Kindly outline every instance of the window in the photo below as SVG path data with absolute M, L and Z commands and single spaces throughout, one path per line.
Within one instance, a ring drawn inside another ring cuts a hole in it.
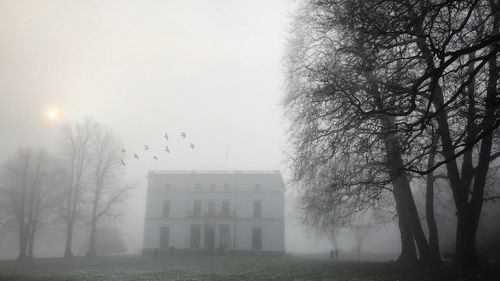
M 167 183 L 166 185 L 165 183 L 165 189 L 168 190 L 170 189 L 171 185 Z
M 255 184 L 254 188 L 257 190 L 261 189 L 261 185 L 259 184 Z
M 168 201 L 164 201 L 163 204 L 163 208 L 162 215 L 163 213 L 163 218 L 166 218 L 170 217 L 170 202 Z
M 211 184 L 210 187 L 210 189 L 214 190 L 215 188 L 215 184 Z
M 168 248 L 169 246 L 169 240 L 170 232 L 170 228 L 166 226 L 162 226 L 160 229 L 160 248 Z
M 225 199 L 222 203 L 222 216 L 225 217 L 230 217 L 230 201 L 226 200 Z
M 229 225 L 220 225 L 219 228 L 219 246 L 225 248 L 229 248 L 230 236 L 230 230 Z
M 196 200 L 195 202 L 194 200 L 193 207 L 193 216 L 196 217 L 200 217 L 201 215 L 201 202 L 200 200 Z
M 252 249 L 254 250 L 258 250 L 262 249 L 262 228 L 253 228 L 252 231 Z
M 208 217 L 215 217 L 215 202 L 214 200 L 210 200 L 208 203 Z
M 253 206 L 253 217 L 256 218 L 261 218 L 261 201 L 259 200 L 255 200 Z
M 196 186 L 195 186 L 197 190 L 201 189 L 201 184 L 196 184 Z
M 224 189 L 227 190 L 230 188 L 230 185 L 226 183 L 225 185 L 224 183 Z
M 191 225 L 190 230 L 190 248 L 200 248 L 201 229 L 202 228 L 198 225 Z

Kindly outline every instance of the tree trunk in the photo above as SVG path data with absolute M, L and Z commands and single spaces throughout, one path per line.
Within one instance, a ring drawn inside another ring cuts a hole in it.
M 25 260 L 26 258 L 27 236 L 28 238 L 26 226 L 24 222 L 22 224 L 20 221 L 19 226 L 19 254 L 17 258 L 17 260 Z
M 102 189 L 101 188 L 101 176 L 100 178 L 98 173 L 96 176 L 96 184 L 94 192 L 94 198 L 92 204 L 91 225 L 89 243 L 89 248 L 87 254 L 87 256 L 97 256 L 95 247 L 96 239 L 96 228 L 97 222 L 99 218 L 97 211 L 99 205 L 101 194 Z
M 407 222 L 408 222 L 406 211 L 402 204 L 401 200 L 400 189 L 394 185 L 393 190 L 394 199 L 396 203 L 396 209 L 398 216 L 398 224 L 400 232 L 401 244 L 401 252 L 397 262 L 406 263 L 416 263 L 418 260 L 416 249 L 414 241 L 414 237 L 410 227 Z
M 19 231 L 19 254 L 17 258 L 18 260 L 22 260 L 26 259 L 27 230 L 26 219 L 26 199 L 27 195 L 28 175 L 30 159 L 31 155 L 26 155 L 24 161 L 24 165 L 22 183 L 21 198 L 19 199 L 21 204 L 17 211 Z
M 357 248 L 358 261 L 361 261 L 361 247 L 358 243 Z
M 472 219 L 469 217 L 468 212 L 461 212 L 457 217 L 456 247 L 456 257 L 454 262 L 458 268 L 463 269 L 475 268 L 479 265 L 476 254 L 475 241 L 476 229 L 474 228 Z
M 87 256 L 91 256 L 92 257 L 97 255 L 96 250 L 96 226 L 97 222 L 95 218 L 93 218 L 91 223 L 91 227 L 89 243 L 89 248 L 87 254 Z
M 404 230 L 400 229 L 402 236 L 402 243 L 404 238 L 406 244 L 404 246 L 411 250 L 409 243 L 410 235 L 406 232 L 410 232 L 415 241 L 418 249 L 419 259 L 422 263 L 431 264 L 429 245 L 422 228 L 411 190 L 410 184 L 407 175 L 405 171 L 398 138 L 393 132 L 394 128 L 393 120 L 389 117 L 385 117 L 381 119 L 383 130 L 388 133 L 383 136 L 386 153 L 386 158 L 389 175 L 392 180 L 394 195 L 396 199 L 396 205 L 399 200 L 400 207 L 398 209 L 399 220 L 403 222 L 400 226 L 404 225 Z M 413 254 L 409 254 L 410 259 Z
M 31 228 L 32 229 L 29 236 L 28 247 L 27 254 L 27 258 L 31 259 L 35 256 L 33 256 L 34 247 L 34 243 L 36 232 L 36 223 L 34 223 Z
M 434 266 L 439 266 L 443 264 L 440 253 L 439 246 L 438 230 L 435 218 L 434 207 L 434 184 L 435 178 L 432 172 L 427 175 L 426 180 L 426 219 L 429 231 L 429 242 L 431 259 Z M 427 167 L 430 168 L 434 166 L 437 142 L 435 139 L 432 144 Z
M 74 221 L 70 219 L 69 218 L 66 224 L 66 241 L 65 246 L 64 257 L 69 258 L 69 257 L 73 257 L 72 250 L 72 245 L 73 231 L 73 227 Z
M 401 219 L 408 230 L 404 230 L 411 232 L 411 236 L 415 241 L 418 251 L 418 255 L 420 262 L 427 264 L 431 264 L 430 255 L 430 248 L 422 228 L 419 216 L 418 215 L 408 179 L 405 172 L 400 172 L 398 176 L 397 176 L 394 166 L 391 172 L 391 178 L 397 177 L 393 181 L 394 190 L 399 189 L 399 195 L 402 207 Z M 388 160 L 392 163 L 401 164 L 402 160 L 401 158 L 400 161 Z M 401 171 L 402 167 L 403 166 L 398 170 Z
M 396 209 L 398 213 L 399 224 L 402 244 L 402 250 L 400 258 L 398 260 L 402 262 L 416 262 L 415 241 L 418 249 L 419 259 L 422 263 L 430 264 L 430 251 L 429 246 L 421 225 L 419 216 L 416 208 L 407 174 L 404 169 L 404 165 L 401 150 L 400 141 L 395 133 L 394 117 L 385 116 L 381 116 L 380 119 L 383 135 L 382 139 L 384 143 L 386 158 L 386 165 L 393 187 L 393 192 L 396 203 Z M 371 87 L 371 93 L 379 110 L 384 110 L 384 104 L 381 99 L 381 95 L 377 87 L 376 78 L 370 73 L 367 77 Z
M 71 202 L 70 209 L 68 206 L 68 213 L 67 228 L 66 239 L 65 252 L 64 257 L 73 257 L 72 248 L 73 230 L 76 217 L 78 199 L 79 197 L 79 187 L 80 189 L 79 183 L 79 179 L 77 179 L 73 192 L 73 196 L 69 198 L 70 204 Z

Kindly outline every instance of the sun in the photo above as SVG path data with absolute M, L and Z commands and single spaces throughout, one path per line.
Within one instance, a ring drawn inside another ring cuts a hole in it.
M 50 109 L 46 112 L 46 116 L 49 120 L 54 121 L 59 118 L 59 112 L 56 110 L 54 109 Z

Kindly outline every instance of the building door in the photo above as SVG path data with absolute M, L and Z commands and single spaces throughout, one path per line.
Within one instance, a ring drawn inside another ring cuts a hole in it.
M 194 248 L 195 249 L 200 248 L 201 229 L 202 228 L 198 225 L 191 225 L 190 232 L 190 248 Z
M 230 238 L 230 230 L 229 225 L 220 225 L 219 228 L 219 246 L 223 248 L 229 248 Z
M 160 248 L 168 248 L 169 246 L 169 240 L 170 232 L 170 228 L 166 226 L 162 226 L 160 229 Z
M 210 225 L 206 225 L 204 229 L 205 233 L 205 245 L 204 245 L 206 249 L 214 249 L 215 245 L 215 227 Z
M 254 250 L 258 250 L 262 249 L 262 228 L 253 228 L 252 231 L 252 249 Z

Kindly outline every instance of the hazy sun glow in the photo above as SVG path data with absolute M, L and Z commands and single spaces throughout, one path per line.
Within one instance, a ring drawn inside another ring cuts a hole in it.
M 59 117 L 59 113 L 58 111 L 54 109 L 51 109 L 46 112 L 46 114 L 47 118 L 52 121 L 55 120 Z

